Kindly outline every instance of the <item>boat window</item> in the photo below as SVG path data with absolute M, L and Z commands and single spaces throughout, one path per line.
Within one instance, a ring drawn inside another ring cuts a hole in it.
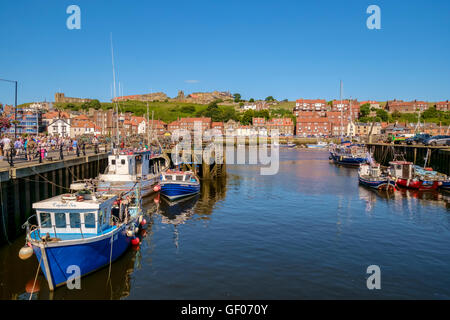
M 186 175 L 185 180 L 186 181 L 190 181 L 191 177 L 191 175 Z
M 176 180 L 178 181 L 182 181 L 183 180 L 183 176 L 176 176 Z
M 78 212 L 71 212 L 73 213 L 69 213 L 70 223 L 70 227 L 73 228 L 80 228 L 81 224 L 80 217 L 80 213 Z
M 172 180 L 172 176 L 170 175 L 165 175 L 165 179 L 168 180 Z
M 50 228 L 52 227 L 51 218 L 51 214 L 46 212 L 41 212 L 40 215 L 41 227 L 44 228 Z
M 93 213 L 86 213 L 85 212 L 84 217 L 85 228 L 95 228 L 95 214 Z
M 116 164 L 116 160 L 112 159 L 114 160 L 111 160 L 111 164 L 114 165 Z
M 121 162 L 122 165 L 125 165 L 125 159 L 122 159 Z
M 66 214 L 61 212 L 56 212 L 55 215 L 55 226 L 58 228 L 66 228 Z

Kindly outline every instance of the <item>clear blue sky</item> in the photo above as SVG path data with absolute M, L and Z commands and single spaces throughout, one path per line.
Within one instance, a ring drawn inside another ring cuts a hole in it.
M 44 100 L 53 101 L 54 93 L 62 90 L 67 96 L 96 98 L 107 102 L 111 96 L 112 73 L 110 43 L 110 32 L 113 34 L 117 75 L 126 95 L 163 91 L 173 98 L 180 89 L 188 93 L 196 91 L 227 90 L 240 93 L 245 98 L 263 98 L 272 94 L 276 99 L 317 98 L 333 99 L 339 97 L 339 80 L 344 81 L 344 96 L 360 99 L 420 99 L 432 101 L 450 99 L 450 0 L 399 0 L 391 1 L 369 0 L 316 0 L 312 1 L 286 0 L 267 1 L 263 0 L 184 0 L 180 1 L 70 0 L 46 1 L 18 0 L 0 2 L 0 78 L 19 80 L 19 103 Z M 370 30 L 366 28 L 367 6 L 375 4 L 381 8 L 381 30 Z M 81 30 L 68 30 L 66 7 L 75 3 L 81 7 Z M 13 103 L 13 86 L 0 81 L 0 102 Z

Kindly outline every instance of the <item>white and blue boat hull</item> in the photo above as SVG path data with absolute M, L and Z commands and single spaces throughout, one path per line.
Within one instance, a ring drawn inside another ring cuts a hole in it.
M 73 241 L 49 242 L 44 244 L 31 242 L 32 246 L 42 270 L 50 286 L 54 288 L 65 284 L 69 279 L 73 279 L 73 275 L 75 269 L 80 271 L 80 276 L 84 276 L 108 265 L 122 255 L 130 245 L 132 239 L 126 235 L 126 224 L 101 235 L 83 239 L 74 239 Z

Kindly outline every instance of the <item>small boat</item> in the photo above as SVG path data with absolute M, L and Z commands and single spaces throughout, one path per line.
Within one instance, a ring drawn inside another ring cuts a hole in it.
M 280 144 L 279 147 L 286 148 L 293 148 L 297 145 L 294 143 L 287 143 L 285 144 Z
M 396 180 L 396 185 L 400 187 L 414 189 L 422 191 L 429 190 L 436 190 L 442 183 L 436 178 L 429 175 L 423 174 L 418 166 L 414 166 L 412 162 L 406 161 L 390 161 L 390 173 L 392 177 Z
M 320 148 L 320 149 L 328 147 L 328 143 L 327 143 L 323 141 L 320 141 L 316 144 L 307 144 L 305 145 L 309 148 Z
M 199 193 L 200 189 L 200 182 L 198 177 L 191 171 L 167 171 L 161 175 L 161 179 L 160 183 L 161 189 L 161 194 L 166 197 L 170 200 L 173 200 L 192 195 Z
M 140 151 L 123 151 L 115 150 L 114 154 L 108 156 L 108 166 L 105 174 L 100 174 L 98 178 L 98 185 L 97 190 L 106 192 L 117 193 L 129 192 L 135 188 L 137 183 L 141 183 L 142 193 L 143 197 L 160 189 L 157 186 L 160 179 L 161 172 L 164 172 L 168 168 L 169 162 L 163 155 L 155 154 L 148 150 Z
M 361 185 L 382 191 L 395 191 L 395 181 L 388 174 L 382 173 L 380 168 L 380 164 L 373 163 L 371 164 L 361 164 L 358 172 L 359 176 L 359 182 Z
M 336 148 L 330 151 L 330 158 L 335 164 L 354 167 L 359 167 L 363 163 L 368 163 L 368 158 L 367 154 L 361 146 L 351 146 L 345 147 L 337 146 Z
M 29 218 L 24 225 L 27 229 L 26 240 L 27 244 L 20 250 L 19 255 L 20 259 L 26 259 L 35 254 L 51 291 L 72 279 L 75 271 L 80 278 L 110 264 L 123 254 L 130 245 L 140 243 L 136 236 L 141 226 L 145 224 L 140 206 L 139 188 L 136 188 L 137 195 L 130 194 L 122 198 L 117 195 L 80 188 L 75 192 L 57 196 L 32 204 L 37 214 Z M 36 219 L 37 223 L 31 223 L 31 218 Z

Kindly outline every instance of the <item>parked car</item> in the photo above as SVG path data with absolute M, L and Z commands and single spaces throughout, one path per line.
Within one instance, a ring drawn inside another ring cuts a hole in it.
M 428 139 L 432 137 L 430 134 L 416 134 L 414 137 L 408 138 L 405 140 L 406 144 L 410 145 L 419 144 L 423 143 L 426 139 Z
M 425 140 L 424 143 L 426 145 L 432 146 L 443 145 L 447 145 L 447 144 L 450 139 L 450 135 L 436 135 L 438 136 L 434 136 Z

